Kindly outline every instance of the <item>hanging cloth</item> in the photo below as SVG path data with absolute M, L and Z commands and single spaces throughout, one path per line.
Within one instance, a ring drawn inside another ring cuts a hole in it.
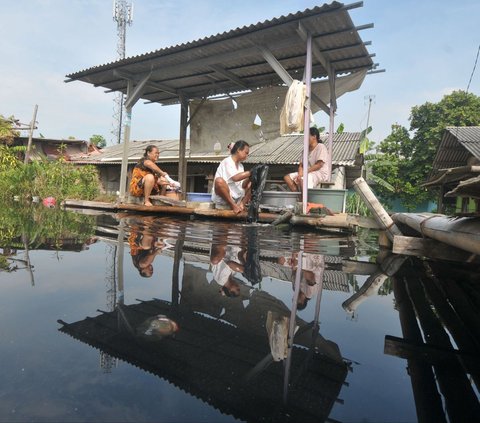
M 285 98 L 285 102 L 280 115 L 280 134 L 282 135 L 294 132 L 302 132 L 304 124 L 304 108 L 306 97 L 306 87 L 305 83 L 294 79 L 288 90 Z

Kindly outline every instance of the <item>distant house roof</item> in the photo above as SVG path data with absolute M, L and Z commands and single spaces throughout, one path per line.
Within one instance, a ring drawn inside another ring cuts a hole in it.
M 480 160 L 480 126 L 473 126 L 471 127 L 447 127 L 444 133 L 440 144 L 437 150 L 433 164 L 433 171 L 438 171 L 442 169 L 452 168 L 466 165 L 467 160 L 472 156 Z
M 473 126 L 471 127 L 447 127 L 444 132 L 433 162 L 433 168 L 426 186 L 442 185 L 446 183 L 457 182 L 472 176 L 472 173 L 478 173 L 477 169 L 480 161 L 480 126 Z
M 349 10 L 363 5 L 361 1 L 347 6 L 337 1 L 300 12 L 261 22 L 190 42 L 157 50 L 140 55 L 93 67 L 67 75 L 67 82 L 78 80 L 115 91 L 126 93 L 129 80 L 137 82 L 144 80 L 146 87 L 140 98 L 165 105 L 178 103 L 180 98 L 192 99 L 227 94 L 285 83 L 264 58 L 271 53 L 294 79 L 303 74 L 306 54 L 305 33 L 311 34 L 313 47 L 321 54 L 313 56 L 312 79 L 328 77 L 328 68 L 332 66 L 337 76 L 358 71 L 372 70 L 376 67 L 366 47 L 370 42 L 363 42 L 358 33 L 360 29 L 371 28 L 371 24 L 355 27 L 349 14 Z
M 58 139 L 34 138 L 32 140 L 32 148 L 29 156 L 30 160 L 48 159 L 53 160 L 62 157 L 68 160 L 73 156 L 77 157 L 80 155 L 87 155 L 90 143 L 84 140 Z M 28 146 L 28 137 L 15 137 L 13 145 L 22 146 Z
M 258 163 L 292 165 L 298 164 L 303 150 L 303 135 L 281 136 L 271 141 L 259 143 L 250 147 L 250 155 L 245 163 Z M 350 167 L 358 164 L 361 132 L 349 132 L 340 134 L 334 134 L 333 141 L 333 165 Z M 159 163 L 166 163 L 179 162 L 179 140 L 149 140 L 147 141 L 134 141 L 129 144 L 128 163 L 135 163 L 143 156 L 146 147 L 151 144 L 157 146 L 160 152 Z M 100 154 L 78 155 L 70 159 L 79 164 L 121 164 L 123 151 L 123 144 L 103 148 Z M 217 163 L 229 155 L 227 150 L 217 154 L 213 151 L 196 153 L 190 156 L 190 143 L 188 139 L 186 155 L 188 163 Z M 322 134 L 321 138 L 324 142 L 328 136 Z

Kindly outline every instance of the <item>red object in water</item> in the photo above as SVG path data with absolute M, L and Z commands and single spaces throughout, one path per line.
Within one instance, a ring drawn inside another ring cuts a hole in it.
M 44 206 L 51 208 L 55 206 L 56 204 L 56 199 L 53 197 L 45 197 L 42 202 Z

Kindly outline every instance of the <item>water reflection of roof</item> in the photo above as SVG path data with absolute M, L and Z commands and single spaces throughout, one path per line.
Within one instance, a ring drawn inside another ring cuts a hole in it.
M 245 332 L 232 325 L 196 312 L 189 308 L 176 306 L 161 300 L 152 300 L 118 308 L 114 311 L 70 324 L 62 323 L 61 331 L 102 351 L 167 380 L 181 389 L 227 414 L 246 421 L 324 421 L 328 416 L 346 377 L 347 368 L 340 357 L 336 360 L 322 353 L 316 348 L 307 349 L 295 347 L 293 351 L 288 402 L 282 406 L 284 362 L 274 362 L 252 379 L 245 379 L 270 353 L 267 337 L 260 337 L 254 332 Z M 175 335 L 156 342 L 149 341 L 134 335 L 128 328 L 135 328 L 151 316 L 162 314 L 176 321 L 181 329 Z

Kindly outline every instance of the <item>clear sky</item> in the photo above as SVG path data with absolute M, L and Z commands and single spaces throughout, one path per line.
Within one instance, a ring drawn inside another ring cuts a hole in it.
M 73 136 L 78 139 L 88 139 L 94 134 L 103 135 L 110 143 L 113 118 L 113 94 L 104 94 L 104 89 L 80 82 L 65 83 L 65 75 L 116 60 L 116 24 L 112 18 L 112 0 L 0 0 L 0 114 L 7 116 L 13 115 L 25 123 L 30 123 L 35 103 L 39 106 L 37 118 L 39 128 L 33 135 L 59 139 Z M 368 106 L 367 96 L 374 96 L 369 122 L 373 129 L 370 138 L 377 143 L 387 136 L 393 123 L 409 126 L 409 113 L 412 106 L 438 101 L 453 90 L 467 88 L 480 42 L 480 0 L 364 0 L 363 7 L 351 10 L 350 14 L 355 25 L 373 23 L 375 28 L 360 31 L 361 39 L 373 42 L 367 49 L 376 55 L 373 60 L 386 72 L 368 76 L 360 89 L 339 98 L 336 123 L 343 122 L 347 131 L 360 131 L 366 127 Z M 316 6 L 324 3 L 306 0 L 134 0 L 133 25 L 127 28 L 126 53 L 127 57 L 190 41 Z M 179 108 L 140 102 L 133 108 L 131 138 L 137 140 L 179 138 Z M 468 91 L 480 96 L 480 62 Z M 317 125 L 329 127 L 325 113 L 317 113 L 315 117 Z

